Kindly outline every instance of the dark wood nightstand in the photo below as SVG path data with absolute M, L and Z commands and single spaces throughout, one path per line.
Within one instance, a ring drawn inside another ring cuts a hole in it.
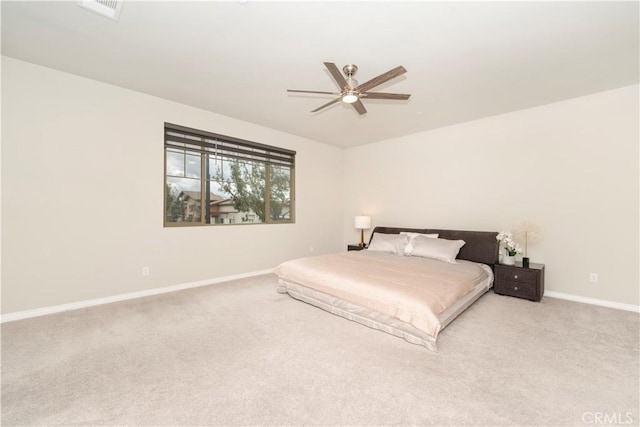
M 347 248 L 348 251 L 359 251 L 367 248 L 366 244 L 364 247 L 363 247 L 358 244 L 349 244 Z
M 523 268 L 521 263 L 517 262 L 515 266 L 510 266 L 499 264 L 495 265 L 494 293 L 528 299 L 534 301 L 540 301 L 544 293 L 544 264 L 540 264 L 530 263 L 529 268 Z

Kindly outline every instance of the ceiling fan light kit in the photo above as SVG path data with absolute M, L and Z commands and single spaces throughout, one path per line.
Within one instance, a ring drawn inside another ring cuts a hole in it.
M 356 102 L 359 98 L 359 93 L 355 91 L 349 91 L 343 95 L 342 98 L 342 102 L 345 103 L 350 104 Z
M 361 115 L 366 114 L 367 111 L 361 101 L 361 98 L 399 100 L 408 100 L 411 95 L 407 94 L 384 93 L 367 91 L 405 73 L 406 69 L 401 65 L 380 75 L 360 85 L 353 77 L 359 68 L 353 64 L 348 64 L 343 67 L 343 75 L 334 63 L 326 62 L 324 64 L 335 81 L 341 89 L 339 93 L 323 91 L 295 90 L 286 90 L 290 93 L 306 93 L 330 95 L 337 95 L 339 97 L 313 110 L 312 113 L 317 112 L 338 102 L 352 105 L 356 112 Z

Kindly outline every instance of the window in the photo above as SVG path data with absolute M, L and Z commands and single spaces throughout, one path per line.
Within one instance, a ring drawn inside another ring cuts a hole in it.
M 294 177 L 295 151 L 280 148 L 165 123 L 165 181 L 164 226 L 187 225 L 222 224 L 294 223 Z

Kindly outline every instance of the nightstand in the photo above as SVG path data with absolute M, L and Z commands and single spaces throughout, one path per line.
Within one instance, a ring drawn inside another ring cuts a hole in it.
M 494 292 L 498 294 L 511 296 L 528 299 L 534 301 L 540 301 L 544 293 L 544 264 L 540 264 L 530 263 L 529 268 L 523 268 L 521 263 L 517 262 L 515 266 L 510 266 L 499 264 L 495 264 L 495 270 Z
M 366 244 L 364 247 L 363 247 L 358 244 L 349 244 L 347 248 L 348 251 L 359 251 L 367 248 Z

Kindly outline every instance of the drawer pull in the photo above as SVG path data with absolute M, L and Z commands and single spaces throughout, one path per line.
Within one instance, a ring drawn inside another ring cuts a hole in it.
M 517 291 L 518 289 L 517 285 L 516 287 L 515 285 L 514 290 Z
M 518 275 L 514 275 L 514 279 L 518 279 Z

